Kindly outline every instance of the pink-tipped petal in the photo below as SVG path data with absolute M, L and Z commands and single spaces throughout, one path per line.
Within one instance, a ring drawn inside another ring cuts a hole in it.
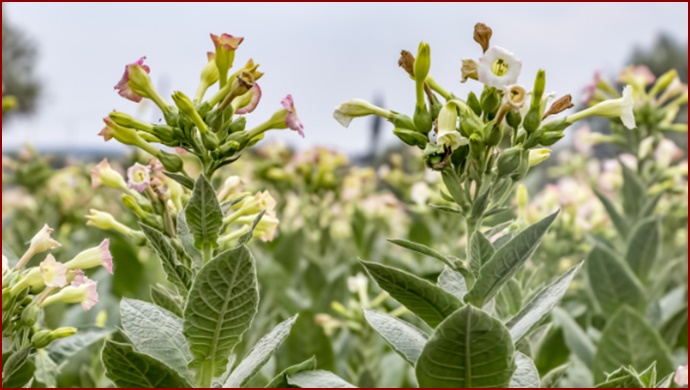
M 134 165 L 129 168 L 127 172 L 128 180 L 128 188 L 132 189 L 139 192 L 144 192 L 150 183 L 150 168 L 139 163 L 135 163 Z
M 146 73 L 150 73 L 150 68 L 146 65 L 144 65 L 144 60 L 147 58 L 144 56 L 135 62 L 125 66 L 125 70 L 120 80 L 113 88 L 117 91 L 119 95 L 127 99 L 137 103 L 141 101 L 142 97 L 137 94 L 133 91 L 129 85 L 129 66 L 141 66 Z
M 111 274 L 113 274 L 113 259 L 110 251 L 109 250 L 109 239 L 104 239 L 102 243 L 98 246 L 102 252 L 103 260 L 103 267 Z
M 64 287 L 67 283 L 66 274 L 68 270 L 64 264 L 57 262 L 53 256 L 49 254 L 43 262 L 41 262 L 39 266 L 46 286 L 58 288 Z
M 296 131 L 304 138 L 303 126 L 297 115 L 294 105 L 294 101 L 291 94 L 289 94 L 281 101 L 281 105 L 287 110 L 286 125 L 292 130 Z
M 258 83 L 255 83 L 251 89 L 247 92 L 252 93 L 250 103 L 245 106 L 238 109 L 235 113 L 239 115 L 247 114 L 253 112 L 258 105 L 261 98 L 262 94 L 261 88 L 260 88 Z
M 214 34 L 210 34 L 212 40 L 217 49 L 220 47 L 227 50 L 236 50 L 245 38 L 241 37 L 236 37 L 229 34 L 224 33 L 219 36 Z

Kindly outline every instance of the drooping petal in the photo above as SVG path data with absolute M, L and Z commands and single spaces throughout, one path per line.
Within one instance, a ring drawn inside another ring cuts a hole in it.
M 130 78 L 129 73 L 130 66 L 141 66 L 142 68 L 147 74 L 150 73 L 150 68 L 146 65 L 144 65 L 144 60 L 146 59 L 146 55 L 137 60 L 138 61 L 132 63 L 125 66 L 125 70 L 123 75 L 119 82 L 114 86 L 114 89 L 117 90 L 119 95 L 127 99 L 137 103 L 141 101 L 142 97 L 134 92 L 130 86 L 129 83 Z
M 254 84 L 247 93 L 251 93 L 251 99 L 249 103 L 243 107 L 240 108 L 234 113 L 240 115 L 247 114 L 253 112 L 258 105 L 261 98 L 262 94 L 261 88 L 259 87 L 258 83 L 254 83 Z
M 296 110 L 294 106 L 294 101 L 291 94 L 289 94 L 280 102 L 287 112 L 286 121 L 286 126 L 292 130 L 296 131 L 303 137 L 305 136 L 303 130 L 303 126 L 301 122 L 297 116 Z

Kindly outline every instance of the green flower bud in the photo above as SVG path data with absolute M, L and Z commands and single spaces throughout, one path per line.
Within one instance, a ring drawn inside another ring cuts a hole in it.
M 460 132 L 464 137 L 469 138 L 473 133 L 482 134 L 484 123 L 478 116 L 476 116 L 472 110 L 460 110 Z
M 47 346 L 54 340 L 49 330 L 42 330 L 36 333 L 35 333 L 31 340 L 33 347 L 37 349 L 41 349 Z
M 179 145 L 179 139 L 176 137 L 176 133 L 174 128 L 170 126 L 166 125 L 153 125 L 151 133 L 154 135 L 168 146 Z
M 397 128 L 412 130 L 416 130 L 416 127 L 412 119 L 408 116 L 395 112 L 391 112 L 391 115 L 389 121 Z
M 169 153 L 162 151 L 156 156 L 167 171 L 174 173 L 179 172 L 183 169 L 183 160 L 177 155 Z
M 429 111 L 427 111 L 425 107 L 416 106 L 414 115 L 413 119 L 415 127 L 417 131 L 423 134 L 428 134 L 432 127 L 432 117 Z
M 554 144 L 565 136 L 566 135 L 562 132 L 544 132 L 541 136 L 539 140 L 539 143 L 544 146 L 550 146 Z
M 31 304 L 25 308 L 21 315 L 21 323 L 26 326 L 30 326 L 34 325 L 37 321 L 40 313 L 40 309 L 37 305 Z
M 524 150 L 520 157 L 519 165 L 517 169 L 513 175 L 511 175 L 511 179 L 515 182 L 523 179 L 527 175 L 530 166 L 529 161 L 529 151 Z
M 76 328 L 70 327 L 61 327 L 51 331 L 51 335 L 53 338 L 53 340 L 65 338 L 69 337 L 73 335 L 77 334 L 78 330 Z
M 671 69 L 659 77 L 649 92 L 649 96 L 655 96 L 664 89 L 676 78 L 678 73 L 676 69 Z
M 528 133 L 532 133 L 538 129 L 540 125 L 541 121 L 541 115 L 540 111 L 539 106 L 535 107 L 531 107 L 525 117 L 523 123 L 523 127 Z
M 485 145 L 480 135 L 475 133 L 469 137 L 470 151 L 471 154 L 474 159 L 480 161 L 482 160 L 485 149 Z
M 503 130 L 500 125 L 498 125 L 490 121 L 484 129 L 484 142 L 489 146 L 494 146 L 498 145 L 501 141 L 503 137 Z
M 524 151 L 521 147 L 513 147 L 503 151 L 503 152 L 499 157 L 497 161 L 497 168 L 499 176 L 507 176 L 512 174 L 517 171 L 520 166 L 521 157 Z
M 485 88 L 481 95 L 480 102 L 481 107 L 483 112 L 490 114 L 492 113 L 495 114 L 500 106 L 501 100 L 497 91 L 493 88 Z
M 467 100 L 467 104 L 477 116 L 481 116 L 482 112 L 482 109 L 479 100 L 474 92 L 469 92 Z
M 414 71 L 415 79 L 419 82 L 423 83 L 426 79 L 428 75 L 430 68 L 430 48 L 428 44 L 424 42 L 420 42 L 418 49 L 418 53 L 414 62 Z
M 535 80 L 533 92 L 532 102 L 530 108 L 540 110 L 541 101 L 545 90 L 545 85 L 546 81 L 545 76 L 545 71 L 541 68 L 537 73 Z
M 529 151 L 528 159 L 530 167 L 535 166 L 541 163 L 547 159 L 551 154 L 551 150 L 544 148 L 540 148 L 538 149 L 534 149 Z
M 421 148 L 424 148 L 428 142 L 428 137 L 416 131 L 404 129 L 395 128 L 393 131 L 394 134 L 406 144 L 412 146 L 417 146 Z
M 451 157 L 451 160 L 455 166 L 459 168 L 463 165 L 466 160 L 468 155 L 469 155 L 469 145 L 463 145 L 454 151 Z
M 114 111 L 109 114 L 110 119 L 111 119 L 118 125 L 143 131 L 151 133 L 153 130 L 153 125 L 137 120 L 131 116 L 122 112 Z
M 512 129 L 517 129 L 522 121 L 522 118 L 520 112 L 511 110 L 507 112 L 506 117 L 506 121 L 510 127 L 514 128 Z
M 541 129 L 544 133 L 551 132 L 561 132 L 568 128 L 568 127 L 572 124 L 567 121 L 567 118 L 563 118 L 561 119 L 555 120 L 544 124 Z

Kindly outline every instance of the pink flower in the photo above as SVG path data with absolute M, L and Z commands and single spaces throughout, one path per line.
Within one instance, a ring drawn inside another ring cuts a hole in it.
M 150 73 L 150 68 L 146 65 L 144 65 L 144 60 L 147 58 L 144 56 L 135 62 L 130 64 L 126 65 L 124 73 L 122 77 L 119 82 L 115 85 L 114 89 L 117 90 L 119 95 L 127 99 L 137 103 L 141 101 L 142 97 L 135 93 L 132 89 L 129 84 L 130 77 L 129 76 L 130 67 L 137 66 L 141 66 L 142 68 L 147 74 Z
M 654 153 L 655 158 L 658 164 L 663 167 L 668 167 L 674 162 L 678 160 L 683 157 L 683 150 L 677 146 L 674 142 L 668 139 L 664 138 L 659 144 Z
M 241 115 L 251 113 L 258 105 L 262 95 L 262 92 L 257 82 L 252 87 L 247 93 L 251 93 L 251 98 L 249 103 L 245 106 L 238 109 L 235 114 Z
M 601 73 L 599 70 L 595 70 L 594 77 L 591 83 L 586 85 L 583 90 L 583 95 L 581 103 L 587 106 L 594 97 L 600 77 Z
M 89 310 L 98 303 L 99 297 L 97 289 L 97 283 L 82 274 L 77 275 L 69 288 L 74 288 L 79 294 L 79 300 L 75 302 L 66 302 L 69 303 L 81 303 L 83 310 Z
M 632 85 L 642 89 L 648 85 L 652 84 L 656 79 L 656 78 L 649 69 L 648 67 L 644 66 L 639 66 L 629 65 L 621 71 L 618 77 L 617 81 L 623 83 Z
M 684 366 L 679 366 L 676 372 L 674 380 L 677 385 L 680 386 L 688 386 L 688 366 L 686 365 Z
M 127 185 L 129 189 L 133 189 L 141 193 L 145 191 L 150 184 L 150 167 L 137 163 L 136 163 L 127 170 L 128 181 Z
M 67 266 L 61 263 L 57 262 L 53 256 L 49 254 L 44 261 L 40 263 L 40 269 L 44 282 L 46 286 L 59 288 L 64 287 L 67 283 L 66 274 L 68 270 Z
M 108 117 L 104 117 L 103 120 L 106 125 L 98 134 L 98 135 L 103 137 L 106 142 L 113 138 L 114 136 L 114 128 L 115 124 L 113 120 Z
M 219 36 L 214 34 L 210 34 L 212 40 L 216 48 L 217 49 L 222 48 L 226 50 L 236 50 L 243 41 L 245 39 L 242 37 L 235 37 L 229 34 L 224 33 Z
M 303 137 L 305 136 L 303 132 L 303 126 L 301 122 L 297 116 L 296 110 L 294 106 L 294 101 L 292 95 L 289 94 L 280 102 L 287 112 L 286 121 L 286 126 L 292 130 L 296 131 Z
M 97 188 L 102 185 L 112 188 L 126 189 L 126 184 L 123 177 L 109 165 L 107 159 L 103 159 L 98 165 L 94 166 L 90 173 L 92 185 L 93 189 Z
M 103 266 L 111 275 L 113 272 L 113 263 L 112 256 L 109 250 L 109 239 L 105 239 L 99 246 L 88 249 L 81 252 L 72 260 L 65 264 L 66 268 L 70 270 L 83 269 L 88 269 L 100 266 Z

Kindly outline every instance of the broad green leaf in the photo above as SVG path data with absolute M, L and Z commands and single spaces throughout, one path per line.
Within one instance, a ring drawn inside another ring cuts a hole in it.
M 465 297 L 465 302 L 481 307 L 495 296 L 503 285 L 507 283 L 532 254 L 539 244 L 542 238 L 557 216 L 559 212 L 556 212 L 537 223 L 527 228 L 499 249 L 494 254 L 481 270 L 475 284 Z
M 319 368 L 327 370 L 331 370 L 335 369 L 335 355 L 331 340 L 325 333 L 324 328 L 316 323 L 315 318 L 316 312 L 306 310 L 299 313 L 299 316 L 293 326 L 290 334 L 276 355 L 277 367 L 286 367 L 292 365 L 296 361 L 305 361 L 314 356 L 319 364 Z
M 149 242 L 155 250 L 159 257 L 163 268 L 166 274 L 167 280 L 174 285 L 181 294 L 186 295 L 191 285 L 193 276 L 191 270 L 183 265 L 179 260 L 176 252 L 166 237 L 160 232 L 146 224 L 140 223 L 141 230 L 146 236 Z
M 539 374 L 531 358 L 520 352 L 515 352 L 515 357 L 516 369 L 510 381 L 510 388 L 536 388 L 540 387 L 540 379 Z
M 433 328 L 439 324 L 463 304 L 452 295 L 439 287 L 423 279 L 398 269 L 371 262 L 361 261 L 368 272 L 381 288 L 386 291 L 395 299 Z
M 301 363 L 292 366 L 286 369 L 278 375 L 265 386 L 265 388 L 285 388 L 289 387 L 288 381 L 288 377 L 304 371 L 311 371 L 316 370 L 317 366 L 317 362 L 315 357 L 311 357 L 311 358 Z
M 88 347 L 112 334 L 113 330 L 103 329 L 79 329 L 77 334 L 69 337 L 53 341 L 46 349 L 51 359 L 58 364 L 63 364 L 67 359 Z
M 621 236 L 624 238 L 628 236 L 629 230 L 628 223 L 625 218 L 621 214 L 613 203 L 606 196 L 595 189 L 592 189 L 601 202 L 608 214 L 614 226 Z
M 571 353 L 575 354 L 587 367 L 591 368 L 593 364 L 596 348 L 592 341 L 572 317 L 567 312 L 560 308 L 555 308 L 553 311 L 553 318 L 555 323 L 563 329 L 563 335 L 567 346 Z
M 641 221 L 634 227 L 630 235 L 627 245 L 626 261 L 637 277 L 642 281 L 646 281 L 653 267 L 660 255 L 661 245 L 661 226 L 657 219 L 652 217 Z
M 475 231 L 470 239 L 468 251 L 469 257 L 469 266 L 474 275 L 478 275 L 481 269 L 491 258 L 495 254 L 495 249 L 489 240 L 479 231 Z
M 190 291 L 185 307 L 183 331 L 196 364 L 213 364 L 215 374 L 221 375 L 228 361 L 228 357 L 250 325 L 258 309 L 259 299 L 255 263 L 252 255 L 245 245 L 221 253 L 206 264 L 199 272 Z
M 195 184 L 192 195 L 185 209 L 186 222 L 195 238 L 195 247 L 202 250 L 205 246 L 213 248 L 217 247 L 217 240 L 222 224 L 223 215 L 213 187 L 203 175 L 200 175 Z
M 628 306 L 624 306 L 611 318 L 604 329 L 595 358 L 593 371 L 596 382 L 600 382 L 606 378 L 606 373 L 610 373 L 622 366 L 630 366 L 636 370 L 642 371 L 656 361 L 658 373 L 664 376 L 673 371 L 674 367 L 670 357 L 670 352 L 657 332 L 647 322 L 643 317 Z
M 499 291 L 495 299 L 497 302 L 496 308 L 498 309 L 499 317 L 506 318 L 516 315 L 522 307 L 523 293 L 519 283 L 514 279 L 510 279 Z
M 39 349 L 35 356 L 35 369 L 34 376 L 37 381 L 49 388 L 57 388 L 57 379 L 60 370 L 58 365 L 52 360 L 44 349 Z
M 156 359 L 148 355 L 136 352 L 131 345 L 116 343 L 112 341 L 107 341 L 103 349 L 101 357 L 106 371 L 106 376 L 115 383 L 118 387 L 125 388 L 189 388 L 193 387 L 175 371 Z
M 248 354 L 232 372 L 223 387 L 226 388 L 235 388 L 244 387 L 266 363 L 285 340 L 288 336 L 292 327 L 298 316 L 294 316 L 278 325 L 267 335 L 260 339 Z
M 567 371 L 569 367 L 568 362 L 551 370 L 542 378 L 541 383 L 541 388 L 554 388 L 558 387 L 558 383 L 563 376 L 564 376 Z
M 412 365 L 414 366 L 427 341 L 428 337 L 425 333 L 412 325 L 399 319 L 383 313 L 372 310 L 365 309 L 364 314 L 367 321 L 384 339 L 392 348 L 396 352 Z
M 357 388 L 329 371 L 319 370 L 314 371 L 305 371 L 299 372 L 293 375 L 288 375 L 288 385 L 303 388 Z
M 417 243 L 402 239 L 388 239 L 388 241 L 394 244 L 402 247 L 409 250 L 422 254 L 426 256 L 434 258 L 442 262 L 447 265 L 449 265 L 449 260 L 443 255 L 431 248 L 425 245 Z
M 455 296 L 457 299 L 462 300 L 464 296 L 467 292 L 467 288 L 465 280 L 461 273 L 450 268 L 446 266 L 440 275 L 439 274 L 438 283 L 439 287 Z
M 472 388 L 477 387 L 507 387 L 516 368 L 514 357 L 514 347 L 508 330 L 499 320 L 472 306 L 466 306 L 451 315 L 438 326 L 419 358 L 416 367 L 417 379 L 421 388 L 434 387 Z
M 30 357 L 31 350 L 28 348 L 24 348 L 10 355 L 7 359 L 3 359 L 2 386 L 4 388 L 19 388 L 23 387 L 30 382 L 33 377 L 36 368 Z
M 157 305 L 170 312 L 180 318 L 183 316 L 182 309 L 183 302 L 181 297 L 174 293 L 159 285 L 151 287 L 150 293 L 152 301 Z
M 654 212 L 658 203 L 661 199 L 663 197 L 664 193 L 663 192 L 656 195 L 648 200 L 647 201 L 641 209 L 639 217 L 643 218 L 651 216 Z
M 625 262 L 619 259 L 617 255 L 611 251 L 600 246 L 595 246 L 588 256 L 587 261 L 588 276 L 592 293 L 606 316 L 612 316 L 622 305 L 629 305 L 642 313 L 646 307 L 646 297 L 642 286 Z
M 187 367 L 192 358 L 190 351 L 182 332 L 182 320 L 173 314 L 164 309 L 152 304 L 137 300 L 124 298 L 121 302 L 120 307 L 122 325 L 125 333 L 137 351 L 151 356 L 165 364 L 185 378 L 189 376 Z
M 514 342 L 518 341 L 530 331 L 534 326 L 542 321 L 551 311 L 565 294 L 576 273 L 582 267 L 583 261 L 559 277 L 555 282 L 538 292 L 530 302 L 525 305 L 523 309 L 506 323 Z
M 194 236 L 191 232 L 187 223 L 185 214 L 186 213 L 182 212 L 177 214 L 176 229 L 176 233 L 179 240 L 185 252 L 193 261 L 195 267 L 198 267 L 202 261 L 201 257 L 202 257 L 201 253 L 195 246 L 195 240 Z
M 688 325 L 688 310 L 686 309 L 678 312 L 666 322 L 663 325 L 659 330 L 659 332 L 666 344 L 674 347 L 680 344 L 679 341 L 679 336 L 683 335 L 687 335 Z
M 647 190 L 644 184 L 640 179 L 635 172 L 634 172 L 623 163 L 619 162 L 622 169 L 623 183 L 621 191 L 623 199 L 623 207 L 625 211 L 625 214 L 633 220 L 638 216 L 643 206 L 646 199 L 646 194 Z

